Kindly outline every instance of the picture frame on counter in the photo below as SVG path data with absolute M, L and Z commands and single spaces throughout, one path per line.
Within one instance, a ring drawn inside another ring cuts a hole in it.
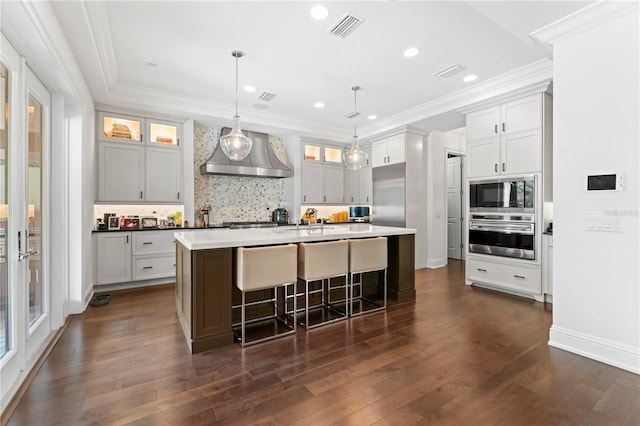
M 142 228 L 144 229 L 153 228 L 157 228 L 158 226 L 158 222 L 156 217 L 143 217 L 142 220 Z
M 119 230 L 120 228 L 120 218 L 116 216 L 109 216 L 108 221 L 108 230 Z
M 136 230 L 140 228 L 140 219 L 138 218 L 126 218 L 124 219 L 123 228 L 125 229 L 132 230 Z

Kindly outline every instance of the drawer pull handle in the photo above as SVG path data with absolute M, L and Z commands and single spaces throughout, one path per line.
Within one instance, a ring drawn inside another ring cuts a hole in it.
M 516 278 L 523 279 L 527 278 L 525 276 L 517 275 L 514 274 L 515 279 Z
M 485 269 L 477 268 L 478 271 L 483 272 L 487 272 L 487 270 Z
M 143 245 L 149 245 L 153 244 L 153 242 L 143 242 Z
M 144 265 L 143 270 L 148 270 L 154 268 L 151 266 L 145 266 Z

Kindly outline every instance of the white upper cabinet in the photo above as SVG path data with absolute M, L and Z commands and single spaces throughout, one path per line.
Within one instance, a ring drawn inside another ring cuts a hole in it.
M 325 166 L 323 171 L 324 171 L 323 177 L 324 189 L 323 202 L 328 203 L 344 203 L 345 201 L 344 192 L 344 174 L 345 168 L 341 165 L 334 166 Z
M 303 204 L 316 203 L 322 203 L 324 195 L 324 168 L 322 164 L 308 163 L 302 164 L 301 177 L 301 190 L 302 188 L 301 201 Z
M 373 167 L 378 167 L 393 164 L 402 163 L 406 161 L 406 138 L 404 133 L 403 133 L 372 142 L 372 159 L 371 163 Z
M 331 164 L 342 164 L 342 148 L 340 147 L 311 142 L 303 142 L 303 160 L 309 162 L 315 162 Z
M 542 93 L 530 96 L 472 113 L 467 115 L 467 174 L 469 178 L 541 172 L 543 165 L 543 114 Z
M 182 124 L 175 122 L 97 111 L 97 127 L 98 153 L 97 202 L 181 203 L 183 199 L 183 184 L 182 151 L 180 143 Z

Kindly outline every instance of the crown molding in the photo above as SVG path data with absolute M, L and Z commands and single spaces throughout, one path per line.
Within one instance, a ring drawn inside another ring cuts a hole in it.
M 444 96 L 399 113 L 388 117 L 376 123 L 365 126 L 359 130 L 364 137 L 375 135 L 417 122 L 424 119 L 455 110 L 461 112 L 469 108 L 478 108 L 484 103 L 492 103 L 499 102 L 498 98 L 503 98 L 522 95 L 533 90 L 542 91 L 542 87 L 548 87 L 553 75 L 553 65 L 551 61 L 545 58 L 470 87 Z
M 99 68 L 101 71 L 101 77 L 106 93 L 109 94 L 116 89 L 120 81 L 113 41 L 110 28 L 109 15 L 107 8 L 107 2 L 91 1 L 81 1 L 79 4 L 91 37 L 92 42 L 99 61 Z
M 562 18 L 530 33 L 530 36 L 544 42 L 552 45 L 568 38 L 573 37 L 591 29 L 628 14 L 635 12 L 639 9 L 638 2 L 634 1 L 599 1 Z

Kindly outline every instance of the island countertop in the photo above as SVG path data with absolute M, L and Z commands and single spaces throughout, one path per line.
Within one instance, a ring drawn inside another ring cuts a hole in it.
M 362 223 L 355 224 L 332 224 L 318 225 L 284 226 L 269 228 L 231 229 L 213 229 L 205 231 L 182 231 L 174 233 L 176 240 L 189 250 L 199 250 L 238 247 L 260 246 L 265 245 L 336 240 L 343 239 L 366 238 L 382 236 L 393 236 L 415 234 L 417 230 L 410 228 L 379 226 Z

